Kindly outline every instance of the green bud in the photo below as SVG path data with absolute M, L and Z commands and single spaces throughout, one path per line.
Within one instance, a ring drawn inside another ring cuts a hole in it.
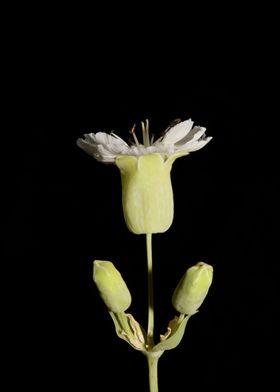
M 202 262 L 199 262 L 194 266 L 188 269 L 180 281 L 174 292 L 172 299 L 172 302 L 175 309 L 182 314 L 187 314 L 189 315 L 194 314 L 203 302 L 208 292 L 210 286 L 212 282 L 213 274 L 213 268 L 212 266 Z
M 167 231 L 172 223 L 173 217 L 173 194 L 171 182 L 170 173 L 173 161 L 176 159 L 177 155 L 166 160 L 161 154 L 155 153 L 139 156 L 119 156 L 116 160 L 116 164 L 120 170 L 122 183 L 122 202 L 125 221 L 129 230 L 136 234 L 158 233 Z
M 93 275 L 93 279 L 96 284 L 100 294 L 104 302 L 109 310 L 115 313 L 124 312 L 130 306 L 131 302 L 131 295 L 119 271 L 115 267 L 113 263 L 108 261 L 95 260 L 93 264 L 94 264 Z

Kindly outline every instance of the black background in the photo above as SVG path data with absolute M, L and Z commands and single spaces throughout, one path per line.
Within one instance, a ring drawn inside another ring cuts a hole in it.
M 74 388 L 80 391 L 95 390 L 111 390 L 113 384 L 124 391 L 145 391 L 148 387 L 145 358 L 115 336 L 113 325 L 92 281 L 92 263 L 95 258 L 113 261 L 124 277 L 133 297 L 131 312 L 145 327 L 147 301 L 145 245 L 145 237 L 134 235 L 127 230 L 122 217 L 120 177 L 116 166 L 99 164 L 76 146 L 76 139 L 84 133 L 113 130 L 125 139 L 133 123 L 149 118 L 151 131 L 160 132 L 175 118 L 192 118 L 196 125 L 205 126 L 213 139 L 204 149 L 175 161 L 172 172 L 175 207 L 174 223 L 168 232 L 154 237 L 155 308 L 156 336 L 164 332 L 169 321 L 174 315 L 171 303 L 172 292 L 186 268 L 201 260 L 214 265 L 214 280 L 208 296 L 199 313 L 191 318 L 182 343 L 174 350 L 165 353 L 159 361 L 159 383 L 161 391 L 180 388 L 222 388 L 257 385 L 273 376 L 271 357 L 274 351 L 276 317 L 278 310 L 278 261 L 274 254 L 276 244 L 275 207 L 278 202 L 277 192 L 278 174 L 273 166 L 275 155 L 264 124 L 261 133 L 256 126 L 262 94 L 244 81 L 237 83 L 230 74 L 218 79 L 213 75 L 195 75 L 186 70 L 178 76 L 175 70 L 169 71 L 154 69 L 144 73 L 134 70 L 132 59 L 122 71 L 110 62 L 105 68 L 89 63 L 86 74 L 80 69 L 74 80 L 67 71 L 67 63 L 60 64 L 54 77 L 38 75 L 38 81 L 31 86 L 20 89 L 19 100 L 25 104 L 19 114 L 21 129 L 17 131 L 18 142 L 13 145 L 21 158 L 12 175 L 12 207 L 8 212 L 8 231 L 14 234 L 9 250 L 17 255 L 12 264 L 12 280 L 9 290 L 12 338 L 10 342 L 9 359 L 22 384 L 38 390 L 42 387 Z

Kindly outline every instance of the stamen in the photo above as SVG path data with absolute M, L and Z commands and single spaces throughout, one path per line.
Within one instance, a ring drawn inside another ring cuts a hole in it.
M 150 146 L 149 129 L 149 122 L 147 118 L 144 124 L 144 122 L 141 122 L 142 129 L 143 141 L 144 146 L 146 147 Z
M 145 126 L 144 122 L 141 122 L 142 131 L 143 143 L 145 147 L 147 147 L 146 132 Z
M 147 141 L 147 145 L 150 146 L 150 142 L 149 131 L 149 121 L 150 120 L 146 119 L 146 131 Z
M 136 124 L 135 123 L 129 132 L 132 134 L 136 145 L 139 146 L 139 143 L 135 133 Z

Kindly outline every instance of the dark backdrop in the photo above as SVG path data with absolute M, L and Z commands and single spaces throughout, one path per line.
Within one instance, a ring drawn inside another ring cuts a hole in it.
M 192 78 L 187 73 L 179 79 L 161 74 L 149 79 L 133 74 L 124 80 L 122 75 L 110 72 L 110 68 L 87 79 L 82 73 L 73 81 L 56 78 L 56 82 L 46 79 L 34 84 L 24 100 L 21 129 L 16 131 L 21 143 L 14 143 L 22 157 L 13 177 L 13 205 L 8 215 L 8 229 L 16 239 L 9 247 L 18 255 L 12 265 L 12 285 L 9 292 L 14 304 L 10 310 L 13 317 L 11 360 L 16 365 L 18 377 L 31 388 L 38 390 L 43 386 L 67 390 L 70 386 L 79 391 L 96 390 L 111 390 L 112 380 L 116 389 L 141 391 L 148 390 L 145 358 L 116 337 L 112 323 L 92 281 L 92 263 L 94 259 L 112 260 L 123 275 L 133 296 L 131 312 L 145 327 L 146 323 L 146 265 L 144 236 L 133 235 L 127 229 L 122 218 L 120 177 L 116 166 L 99 164 L 76 146 L 76 139 L 84 133 L 113 130 L 125 139 L 132 124 L 149 118 L 151 130 L 161 131 L 175 118 L 192 118 L 197 125 L 205 126 L 213 139 L 205 148 L 175 162 L 172 171 L 175 206 L 174 222 L 169 232 L 154 236 L 155 302 L 156 336 L 164 332 L 168 322 L 174 315 L 171 303 L 172 292 L 185 269 L 201 260 L 214 265 L 214 280 L 208 296 L 199 313 L 191 318 L 182 343 L 174 350 L 165 353 L 159 363 L 159 382 L 161 391 L 184 387 L 189 389 L 220 388 L 227 390 L 229 386 L 257 386 L 260 381 L 270 377 L 270 371 L 264 370 L 266 362 L 270 363 L 274 345 L 274 323 L 278 306 L 278 262 L 272 251 L 277 241 L 274 227 L 278 174 L 273 168 L 273 155 L 265 123 L 261 134 L 254 125 L 261 94 L 227 78 L 218 82 L 213 78 Z

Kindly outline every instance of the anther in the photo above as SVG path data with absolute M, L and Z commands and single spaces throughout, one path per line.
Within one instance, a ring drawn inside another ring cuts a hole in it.
M 139 143 L 135 133 L 136 124 L 134 124 L 130 131 L 128 132 L 132 134 L 134 140 L 136 145 L 139 146 Z

